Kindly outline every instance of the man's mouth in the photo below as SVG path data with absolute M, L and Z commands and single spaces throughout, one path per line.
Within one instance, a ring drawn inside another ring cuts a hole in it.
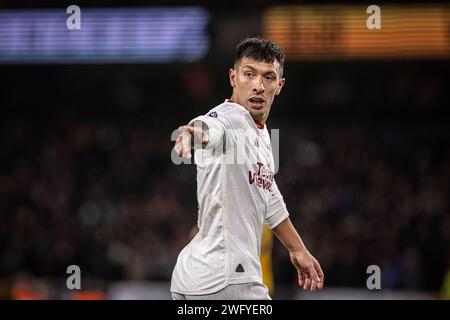
M 252 107 L 256 109 L 262 109 L 264 105 L 265 101 L 265 99 L 261 97 L 252 97 L 249 99 L 249 103 L 250 101 Z

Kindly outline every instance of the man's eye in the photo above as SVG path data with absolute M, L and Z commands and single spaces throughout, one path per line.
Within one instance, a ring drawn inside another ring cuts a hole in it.
M 250 77 L 254 76 L 253 75 L 253 74 L 249 72 L 248 72 L 244 74 L 247 76 Z
M 274 80 L 274 77 L 272 76 L 266 76 L 266 80 L 267 79 L 271 81 Z

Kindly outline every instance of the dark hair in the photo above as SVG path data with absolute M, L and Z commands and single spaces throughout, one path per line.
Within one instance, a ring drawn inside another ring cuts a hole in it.
M 234 64 L 236 65 L 240 62 L 242 58 L 247 57 L 255 60 L 269 63 L 273 63 L 275 59 L 279 62 L 282 74 L 284 63 L 285 55 L 282 49 L 274 42 L 268 39 L 252 37 L 253 38 L 247 38 L 242 41 L 237 45 L 236 50 L 235 60 Z

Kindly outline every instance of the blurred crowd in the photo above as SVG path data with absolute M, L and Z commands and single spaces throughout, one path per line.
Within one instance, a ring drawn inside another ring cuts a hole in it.
M 185 223 L 186 215 L 194 212 L 183 207 L 183 194 L 182 185 L 178 184 L 170 162 L 170 135 L 156 136 L 143 127 L 119 128 L 113 124 L 86 123 L 63 116 L 49 129 L 33 127 L 32 123 L 19 119 L 9 122 L 2 130 L 1 172 L 0 179 L 0 209 L 2 216 L 0 239 L 0 273 L 5 276 L 10 276 L 23 269 L 30 271 L 39 276 L 64 275 L 66 267 L 71 264 L 78 264 L 85 274 L 109 279 L 128 278 L 134 279 L 157 278 L 167 278 L 176 253 L 185 241 L 184 237 L 189 228 Z
M 438 290 L 442 284 L 444 274 L 450 266 L 450 210 L 449 205 L 450 159 L 448 135 L 445 127 L 381 127 L 371 128 L 352 125 L 344 127 L 314 128 L 293 130 L 289 145 L 293 146 L 292 156 L 287 157 L 277 178 L 298 227 L 324 267 L 329 285 L 360 287 L 364 285 L 369 276 L 366 272 L 368 265 L 378 265 L 382 271 L 382 289 Z
M 144 121 L 111 121 L 89 120 L 62 113 L 52 121 L 45 123 L 24 117 L 11 118 L 1 129 L 0 170 L 0 278 L 27 276 L 65 278 L 67 265 L 79 265 L 84 276 L 101 279 L 106 282 L 116 280 L 169 280 L 178 253 L 189 239 L 190 228 L 196 223 L 195 167 L 191 165 L 174 165 L 170 159 L 172 144 L 169 133 L 147 127 Z M 374 127 L 358 125 L 311 126 L 306 124 L 294 126 L 287 123 L 280 125 L 280 170 L 276 177 L 294 222 L 307 244 L 321 262 L 329 286 L 364 287 L 367 267 L 372 264 L 379 265 L 382 271 L 383 288 L 426 290 L 439 290 L 450 261 L 450 210 L 449 206 L 450 154 L 448 135 L 445 127 Z M 274 272 L 278 283 L 294 284 L 296 275 L 283 248 L 277 244 L 274 254 Z

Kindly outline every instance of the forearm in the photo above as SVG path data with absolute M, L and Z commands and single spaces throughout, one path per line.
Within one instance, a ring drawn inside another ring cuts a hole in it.
M 307 251 L 307 250 L 300 236 L 293 225 L 290 219 L 288 217 L 284 220 L 274 228 L 273 227 L 272 231 L 277 237 L 287 250 L 291 252 L 298 251 Z

